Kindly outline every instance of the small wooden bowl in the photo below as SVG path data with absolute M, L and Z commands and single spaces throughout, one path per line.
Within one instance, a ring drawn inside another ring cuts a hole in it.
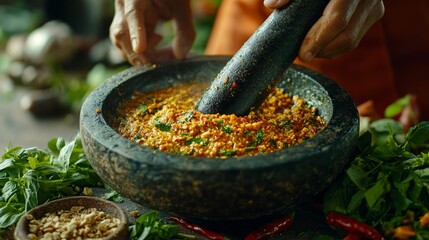
M 76 206 L 82 206 L 85 208 L 95 208 L 100 211 L 107 213 L 120 220 L 120 223 L 117 231 L 111 234 L 107 237 L 102 239 L 109 240 L 119 240 L 126 239 L 128 235 L 128 220 L 122 208 L 117 205 L 113 202 L 100 198 L 96 197 L 80 196 L 74 197 L 68 197 L 56 200 L 51 201 L 36 207 L 32 209 L 22 216 L 18 222 L 15 229 L 14 235 L 17 240 L 31 240 L 28 236 L 29 232 L 28 226 L 30 221 L 27 217 L 30 215 L 32 215 L 34 219 L 39 219 L 43 217 L 48 213 L 55 213 L 61 210 L 70 210 L 71 207 Z

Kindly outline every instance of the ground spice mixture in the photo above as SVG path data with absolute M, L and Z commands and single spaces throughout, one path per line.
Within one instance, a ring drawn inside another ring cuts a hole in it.
M 202 114 L 194 109 L 203 92 L 207 88 L 207 84 L 197 83 L 190 83 L 151 92 L 136 92 L 130 100 L 122 104 L 118 109 L 118 116 L 115 126 L 117 132 L 128 139 L 144 146 L 167 152 L 198 157 L 220 157 L 252 155 L 277 151 L 299 143 L 312 137 L 326 126 L 325 120 L 317 114 L 317 109 L 309 105 L 302 99 L 297 96 L 290 96 L 281 89 L 277 87 L 259 108 L 245 116 L 214 114 Z

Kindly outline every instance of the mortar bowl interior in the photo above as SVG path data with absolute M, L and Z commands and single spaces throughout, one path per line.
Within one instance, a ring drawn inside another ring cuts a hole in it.
M 162 88 L 173 87 L 178 83 L 193 81 L 210 82 L 228 61 L 229 57 L 200 57 L 186 60 L 180 60 L 154 67 L 130 68 L 110 78 L 88 95 L 81 109 L 80 122 L 80 132 L 85 152 L 93 168 L 108 185 L 131 200 L 148 208 L 188 218 L 207 220 L 239 220 L 254 219 L 283 211 L 321 192 L 338 176 L 353 157 L 357 146 L 359 119 L 356 107 L 350 96 L 333 81 L 313 71 L 298 65 L 291 66 L 278 86 L 293 95 L 298 95 L 312 105 L 318 108 L 318 112 L 327 122 L 327 127 L 313 137 L 297 145 L 272 153 L 265 153 L 254 156 L 230 157 L 225 159 L 190 157 L 167 153 L 141 146 L 119 135 L 112 127 L 119 104 L 129 99 L 137 91 L 144 92 Z

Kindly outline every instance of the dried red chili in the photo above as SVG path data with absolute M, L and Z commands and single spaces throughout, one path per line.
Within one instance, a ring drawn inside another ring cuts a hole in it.
M 285 230 L 292 224 L 294 219 L 293 215 L 287 215 L 287 216 L 280 218 L 277 219 L 269 223 L 262 226 L 262 227 L 255 230 L 248 234 L 245 238 L 245 240 L 259 240 Z
M 369 239 L 374 240 L 384 240 L 385 238 L 376 230 L 367 224 L 350 217 L 346 216 L 342 214 L 331 212 L 326 215 L 326 219 L 327 223 L 333 226 L 344 230 L 351 234 L 356 235 L 357 234 Z M 351 239 L 353 238 L 348 238 Z
M 200 234 L 209 239 L 216 240 L 226 240 L 228 239 L 225 235 L 215 232 L 205 229 L 197 225 L 193 224 L 190 223 L 181 218 L 175 217 L 170 217 L 169 219 L 175 222 L 192 231 L 196 233 Z

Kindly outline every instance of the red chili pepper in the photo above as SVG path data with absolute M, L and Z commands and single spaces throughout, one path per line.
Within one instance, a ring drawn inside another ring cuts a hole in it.
M 255 230 L 248 234 L 245 238 L 245 240 L 259 240 L 277 233 L 282 231 L 286 229 L 293 223 L 293 219 L 294 219 L 292 215 L 287 215 L 287 216 L 277 219 L 269 223 L 262 226 L 262 227 Z
M 358 234 L 366 238 L 373 240 L 384 240 L 384 237 L 376 230 L 370 226 L 365 223 L 344 215 L 332 212 L 326 215 L 326 219 L 327 223 L 331 225 L 347 231 L 348 232 L 354 234 Z
M 361 235 L 354 233 L 350 233 L 350 232 L 341 240 L 360 240 L 362 239 Z
M 216 240 L 224 240 L 228 239 L 227 237 L 222 234 L 208 230 L 194 224 L 192 224 L 188 222 L 181 218 L 175 217 L 170 217 L 169 219 L 179 224 L 188 229 L 204 236 L 209 239 Z

